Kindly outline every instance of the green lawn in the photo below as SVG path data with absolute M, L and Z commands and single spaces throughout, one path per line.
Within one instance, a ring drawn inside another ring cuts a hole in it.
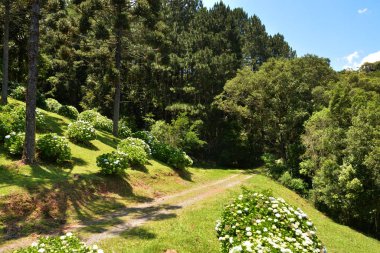
M 126 231 L 118 237 L 107 239 L 98 243 L 106 252 L 126 252 L 126 250 L 131 253 L 153 253 L 164 252 L 168 249 L 174 249 L 181 253 L 192 252 L 218 252 L 219 245 L 214 232 L 215 222 L 221 214 L 223 207 L 229 200 L 237 195 L 241 190 L 237 187 L 211 199 L 203 201 L 184 210 L 177 213 L 177 217 L 168 219 L 150 222 L 141 227 Z M 284 198 L 287 202 L 304 210 L 315 224 L 318 230 L 318 236 L 326 246 L 329 253 L 345 253 L 349 252 L 362 253 L 377 253 L 380 247 L 380 242 L 355 231 L 348 227 L 337 224 L 319 212 L 310 204 L 298 195 L 266 177 L 261 175 L 256 175 L 246 183 L 247 188 L 259 191 L 268 189 L 272 190 L 274 196 L 280 197 Z

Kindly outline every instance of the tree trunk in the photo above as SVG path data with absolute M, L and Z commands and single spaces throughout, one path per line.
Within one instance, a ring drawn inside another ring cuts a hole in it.
M 28 82 L 26 98 L 26 121 L 25 142 L 23 160 L 26 164 L 33 164 L 35 159 L 35 149 L 36 115 L 36 95 L 37 91 L 38 67 L 39 35 L 39 26 L 40 4 L 39 0 L 33 0 L 32 5 L 31 20 L 30 29 L 29 48 L 28 56 L 29 60 L 28 67 Z
M 116 43 L 115 60 L 115 64 L 116 68 L 118 71 L 116 80 L 115 85 L 115 93 L 113 111 L 114 111 L 113 116 L 113 135 L 117 137 L 118 135 L 118 126 L 120 114 L 120 110 L 121 88 L 121 50 L 122 44 L 121 46 L 122 40 L 122 28 L 118 27 L 116 31 Z
M 4 26 L 3 50 L 3 77 L 2 88 L 1 101 L 3 105 L 7 104 L 8 89 L 9 75 L 9 67 L 8 69 L 9 63 L 9 33 L 10 13 L 10 0 L 5 0 L 5 4 L 4 2 L 5 7 Z

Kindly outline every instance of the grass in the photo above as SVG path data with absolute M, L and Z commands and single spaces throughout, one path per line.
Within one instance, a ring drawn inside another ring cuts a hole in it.
M 156 197 L 168 194 L 192 187 L 205 182 L 215 180 L 237 172 L 232 170 L 218 169 L 214 170 L 198 168 L 191 168 L 181 171 L 177 171 L 159 162 L 152 160 L 144 168 L 128 169 L 124 176 L 103 176 L 99 173 L 99 169 L 96 165 L 96 156 L 115 150 L 119 139 L 104 131 L 97 131 L 97 139 L 87 146 L 79 145 L 69 142 L 73 157 L 71 161 L 60 165 L 41 163 L 32 166 L 24 165 L 18 160 L 6 155 L 4 149 L 0 146 L 0 243 L 10 238 L 16 238 L 34 233 L 54 231 L 62 229 L 66 224 L 74 222 L 90 222 L 99 218 L 105 214 L 134 203 L 149 201 Z M 60 135 L 64 134 L 71 120 L 56 114 L 42 110 L 47 119 L 47 128 L 40 134 L 54 132 Z M 11 99 L 11 103 L 22 103 Z
M 237 187 L 211 199 L 203 201 L 197 204 L 178 212 L 176 218 L 154 221 L 150 222 L 143 226 L 126 231 L 119 236 L 102 241 L 98 243 L 105 252 L 124 252 L 127 248 L 129 253 L 153 253 L 164 252 L 170 248 L 182 253 L 191 252 L 219 252 L 219 245 L 214 230 L 215 222 L 219 217 L 225 204 L 231 199 L 235 197 L 241 190 Z M 329 253 L 344 253 L 348 252 L 363 253 L 377 253 L 380 246 L 380 242 L 345 226 L 339 225 L 318 211 L 309 203 L 293 192 L 270 179 L 261 175 L 256 175 L 244 184 L 247 188 L 259 191 L 270 189 L 274 196 L 281 197 L 285 199 L 289 204 L 299 207 L 304 210 L 315 224 L 318 230 L 318 236 L 326 246 Z

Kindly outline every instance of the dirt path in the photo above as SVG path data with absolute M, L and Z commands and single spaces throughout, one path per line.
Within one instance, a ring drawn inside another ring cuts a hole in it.
M 108 223 L 106 221 L 118 220 L 117 224 L 113 226 L 109 226 L 100 233 L 93 234 L 86 239 L 86 243 L 91 244 L 100 240 L 116 236 L 125 231 L 132 228 L 137 227 L 148 221 L 175 217 L 177 211 L 205 199 L 216 195 L 226 190 L 242 183 L 246 180 L 252 177 L 252 175 L 246 175 L 236 174 L 226 178 L 205 184 L 174 194 L 158 198 L 151 202 L 137 205 L 120 210 L 109 215 L 105 218 L 90 223 L 75 225 L 67 227 L 67 231 L 75 231 L 89 226 Z M 22 247 L 30 245 L 33 241 L 37 240 L 35 235 L 30 237 L 24 238 L 0 247 L 0 252 L 10 251 Z

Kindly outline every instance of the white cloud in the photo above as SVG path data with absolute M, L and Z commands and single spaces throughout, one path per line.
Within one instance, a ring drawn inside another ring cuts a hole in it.
M 344 57 L 344 61 L 346 62 L 344 66 L 342 67 L 345 69 L 358 69 L 360 66 L 360 61 L 358 60 L 360 57 L 360 55 L 358 51 L 356 51 Z
M 359 9 L 358 12 L 359 14 L 363 14 L 367 12 L 368 10 L 368 8 L 362 8 L 364 9 Z
M 379 61 L 380 61 L 380 51 L 370 54 L 363 58 L 360 65 L 361 65 L 367 62 L 369 63 L 373 63 Z

